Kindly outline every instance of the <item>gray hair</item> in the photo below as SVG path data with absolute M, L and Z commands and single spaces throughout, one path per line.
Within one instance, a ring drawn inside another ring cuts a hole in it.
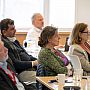
M 34 13 L 32 17 L 31 18 L 32 23 L 37 15 L 42 15 L 39 13 Z

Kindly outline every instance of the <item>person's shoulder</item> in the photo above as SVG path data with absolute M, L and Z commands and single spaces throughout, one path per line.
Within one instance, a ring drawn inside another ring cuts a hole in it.
M 34 26 L 33 25 L 30 29 L 31 33 L 33 30 L 33 32 L 37 31 L 38 28 Z
M 39 55 L 40 54 L 47 55 L 51 54 L 51 50 L 47 48 L 41 48 Z
M 77 48 L 81 46 L 77 44 L 72 44 L 74 45 L 70 45 L 70 48 Z
M 39 59 L 43 59 L 50 58 L 52 54 L 51 55 L 51 50 L 50 50 L 46 48 L 42 48 L 39 53 L 39 56 L 38 54 Z
M 76 44 L 72 45 L 71 44 L 70 49 L 72 49 L 74 51 L 81 52 L 85 52 L 85 51 L 80 45 Z
M 12 43 L 9 39 L 5 37 L 1 37 L 1 39 L 4 43 L 5 46 L 7 46 L 11 44 Z
M 50 52 L 51 50 L 47 48 L 41 48 L 42 51 L 45 51 Z
M 70 46 L 76 49 L 81 50 L 83 48 L 79 45 L 77 44 L 73 44 L 75 45 Z
M 1 40 L 4 41 L 9 41 L 7 37 L 1 36 Z
M 27 33 L 29 33 L 33 32 L 33 27 L 32 27 L 28 29 Z

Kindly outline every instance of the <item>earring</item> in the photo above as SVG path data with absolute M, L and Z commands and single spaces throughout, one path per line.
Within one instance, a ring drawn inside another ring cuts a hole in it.
M 82 38 L 79 37 L 78 40 L 80 43 L 82 40 Z

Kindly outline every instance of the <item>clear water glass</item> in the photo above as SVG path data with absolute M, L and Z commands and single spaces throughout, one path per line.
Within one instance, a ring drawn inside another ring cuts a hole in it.
M 81 81 L 83 73 L 83 69 L 75 69 L 74 72 L 73 76 L 73 80 L 76 82 Z

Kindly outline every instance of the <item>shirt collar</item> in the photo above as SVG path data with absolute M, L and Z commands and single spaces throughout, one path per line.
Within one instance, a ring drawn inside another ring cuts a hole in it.
M 16 39 L 16 37 L 6 37 L 12 42 L 14 42 Z
M 7 69 L 7 62 L 0 62 L 0 67 L 3 69 Z
M 33 26 L 33 28 L 36 32 L 41 33 L 43 31 L 41 30 L 40 29 Z

